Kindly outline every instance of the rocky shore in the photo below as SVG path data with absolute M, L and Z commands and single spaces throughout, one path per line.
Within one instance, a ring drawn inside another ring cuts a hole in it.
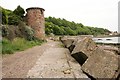
M 92 79 L 117 79 L 119 80 L 120 79 L 119 75 L 120 77 L 120 63 L 119 65 L 120 56 L 119 47 L 108 45 L 101 45 L 97 44 L 89 37 L 79 37 L 63 36 L 65 37 L 60 37 L 60 41 L 64 44 L 65 47 L 69 49 L 71 55 L 81 66 L 82 71 Z

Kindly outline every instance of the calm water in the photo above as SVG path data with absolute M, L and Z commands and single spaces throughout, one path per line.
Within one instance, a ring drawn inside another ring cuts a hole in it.
M 111 43 L 116 44 L 120 43 L 120 37 L 107 37 L 103 38 L 93 38 L 94 41 L 98 43 Z

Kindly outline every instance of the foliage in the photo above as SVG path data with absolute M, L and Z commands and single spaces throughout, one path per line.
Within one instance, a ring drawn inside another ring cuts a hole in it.
M 2 33 L 2 37 L 3 37 L 2 41 L 0 41 L 0 48 L 2 43 L 2 54 L 11 54 L 17 51 L 21 51 L 34 46 L 39 45 L 44 41 L 39 39 L 35 37 L 34 36 L 34 30 L 30 27 L 25 24 L 25 22 L 23 22 L 24 10 L 25 9 L 22 9 L 19 5 L 14 11 L 8 10 L 1 7 L 0 8 L 3 8 L 1 9 L 3 10 L 0 9 L 0 12 L 2 12 L 2 21 L 3 19 L 2 23 L 3 25 L 0 24 L 0 33 Z
M 28 40 L 35 40 L 36 38 L 34 36 L 34 30 L 30 27 L 26 25 L 25 24 L 24 22 L 20 22 L 18 26 L 8 25 L 4 25 L 0 27 L 0 31 L 2 31 L 2 36 L 10 40 L 13 40 L 15 37 L 19 37 L 24 38 Z M 2 28 L 2 29 L 1 30 L 1 28 Z
M 2 26 L 2 30 L 1 28 L 2 33 L 2 37 L 4 37 L 10 40 L 12 40 L 19 34 L 21 33 L 19 32 L 17 27 L 15 26 L 9 25 L 6 25 Z
M 24 17 L 25 12 L 23 8 L 19 5 L 20 6 L 16 6 L 18 7 L 12 12 L 15 14 L 21 17 Z
M 2 10 L 2 24 L 8 24 L 8 19 L 7 10 L 3 9 Z
M 2 54 L 11 54 L 17 51 L 22 51 L 26 49 L 30 48 L 34 46 L 39 45 L 44 41 L 41 40 L 37 40 L 33 41 L 35 40 L 30 41 L 26 40 L 23 38 L 16 38 L 12 41 L 7 40 L 9 39 L 3 38 L 2 41 Z
M 8 24 L 11 25 L 18 25 L 21 20 L 22 22 L 22 18 L 21 17 L 11 13 L 12 14 L 9 14 L 8 20 Z
M 18 25 L 19 24 L 19 22 L 23 20 L 22 17 L 23 17 L 23 13 L 21 13 L 22 11 L 20 10 L 21 12 L 18 12 L 19 10 L 15 9 L 14 12 L 10 10 L 7 9 L 5 9 L 1 7 L 3 9 L 1 11 L 2 12 L 2 24 L 8 24 L 8 25 Z M 19 13 L 17 14 L 17 12 Z M 16 10 L 17 10 L 17 11 Z
M 35 40 L 34 33 L 35 33 L 33 29 L 25 24 L 24 22 L 19 22 L 19 25 L 18 26 L 21 33 L 21 37 L 23 37 L 27 39 L 28 40 Z M 19 35 L 19 37 L 20 37 L 20 36 Z
M 54 33 L 56 35 L 100 35 L 110 33 L 110 31 L 106 29 L 93 27 L 85 26 L 84 25 L 80 23 L 76 23 L 72 21 L 72 22 L 65 20 L 67 19 L 63 19 L 52 17 L 47 17 L 49 18 L 45 18 L 46 23 L 45 24 L 45 31 L 48 36 L 50 33 Z

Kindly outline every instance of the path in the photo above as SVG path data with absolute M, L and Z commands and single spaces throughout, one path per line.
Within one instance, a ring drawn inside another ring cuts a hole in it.
M 87 78 L 87 77 L 82 71 L 80 65 L 68 54 L 70 54 L 68 50 L 69 49 L 61 48 L 61 44 L 60 42 L 48 41 L 48 42 L 42 45 L 43 46 L 38 46 L 31 49 L 29 49 L 25 51 L 17 53 L 8 57 L 3 58 L 3 77 L 20 78 L 52 78 Z

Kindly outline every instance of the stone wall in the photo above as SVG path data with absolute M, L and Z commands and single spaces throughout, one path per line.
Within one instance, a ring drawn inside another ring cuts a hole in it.
M 35 36 L 40 39 L 44 39 L 45 37 L 45 25 L 44 12 L 45 10 L 43 8 L 33 7 L 31 8 L 26 9 L 27 12 L 26 17 L 27 25 L 34 29 L 35 31 Z

